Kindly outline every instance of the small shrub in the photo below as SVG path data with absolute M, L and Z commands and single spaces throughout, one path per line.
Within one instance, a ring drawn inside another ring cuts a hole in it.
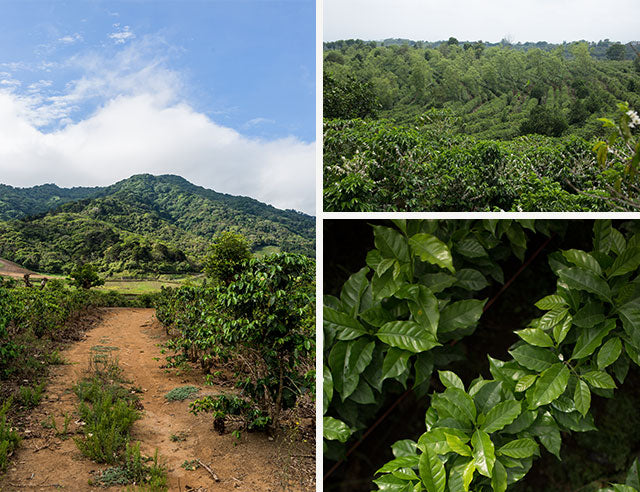
M 0 473 L 6 470 L 8 463 L 8 459 L 20 442 L 20 437 L 15 429 L 14 430 L 7 418 L 7 413 L 12 403 L 12 398 L 8 398 L 0 407 Z
M 143 485 L 148 490 L 166 490 L 166 470 L 159 462 L 157 448 L 153 459 L 149 458 L 143 457 L 140 451 L 140 442 L 131 445 L 127 444 L 122 464 L 118 466 L 108 468 L 99 474 L 101 475 L 91 484 L 104 486 L 131 485 L 129 484 Z M 145 464 L 146 461 L 153 461 L 151 467 Z
M 25 386 L 27 387 L 20 386 L 19 391 L 20 400 L 23 405 L 28 408 L 33 408 L 39 405 L 43 395 L 45 383 L 41 383 L 37 385 L 32 387 Z
M 192 386 L 184 386 L 175 388 L 165 395 L 165 399 L 169 401 L 183 401 L 190 397 L 199 391 L 199 388 Z

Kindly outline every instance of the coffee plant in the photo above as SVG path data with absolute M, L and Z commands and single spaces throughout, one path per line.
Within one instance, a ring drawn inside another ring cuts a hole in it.
M 543 449 L 559 458 L 564 434 L 596 430 L 591 404 L 592 395 L 611 399 L 616 388 L 624 383 L 631 364 L 640 365 L 640 234 L 624 234 L 604 220 L 594 222 L 592 251 L 572 249 L 553 252 L 547 257 L 556 282 L 556 291 L 534 303 L 544 314 L 515 332 L 519 340 L 510 347 L 507 361 L 488 357 L 489 378 L 479 376 L 465 385 L 460 377 L 450 370 L 437 371 L 442 390 L 430 394 L 424 432 L 416 440 L 402 439 L 391 446 L 395 458 L 378 469 L 374 481 L 380 491 L 503 491 L 526 475 Z M 325 439 L 344 442 L 363 424 L 348 417 L 359 415 L 368 397 L 381 398 L 379 389 L 388 377 L 420 389 L 421 384 L 427 386 L 443 344 L 469 333 L 482 313 L 483 299 L 474 299 L 473 289 L 466 289 L 467 299 L 461 300 L 453 294 L 454 283 L 444 288 L 433 279 L 458 276 L 465 264 L 456 259 L 460 243 L 468 239 L 468 231 L 456 223 L 430 224 L 428 233 L 423 222 L 406 222 L 383 243 L 380 229 L 376 231 L 376 252 L 368 255 L 367 262 L 376 272 L 370 283 L 362 271 L 347 280 L 340 298 L 325 300 L 325 411 Z M 386 271 L 393 269 L 386 282 L 379 280 L 375 260 L 378 256 L 392 260 Z M 608 490 L 637 490 L 637 461 L 625 485 L 613 485 Z M 509 221 L 500 221 L 497 226 L 479 222 L 494 240 Z M 457 234 L 444 240 L 439 228 L 458 228 Z M 343 313 L 340 327 L 336 321 L 338 308 Z M 349 350 L 340 348 L 341 341 L 351 344 Z M 374 350 L 382 353 L 374 360 Z M 340 353 L 346 353 L 340 365 Z
M 279 254 L 259 259 L 247 259 L 232 280 L 212 286 L 165 289 L 157 304 L 157 317 L 176 334 L 169 346 L 176 352 L 172 359 L 197 361 L 208 372 L 216 361 L 232 363 L 236 369 L 236 385 L 250 404 L 237 411 L 227 404 L 230 397 L 225 395 L 217 398 L 205 397 L 192 403 L 193 411 L 213 411 L 217 420 L 228 414 L 243 414 L 250 420 L 247 426 L 251 429 L 277 425 L 281 409 L 293 406 L 302 393 L 313 392 L 314 324 L 314 263 L 306 257 L 293 254 Z

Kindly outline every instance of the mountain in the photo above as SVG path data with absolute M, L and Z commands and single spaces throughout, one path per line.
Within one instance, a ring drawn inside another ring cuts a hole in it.
M 85 198 L 103 189 L 98 187 L 76 187 L 67 189 L 58 187 L 54 184 L 47 184 L 36 186 L 29 188 L 16 188 L 8 185 L 0 184 L 0 220 L 8 220 L 22 217 L 28 215 L 43 213 L 64 203 Z
M 0 223 L 0 256 L 19 263 L 32 270 L 54 273 L 66 273 L 77 263 L 92 262 L 104 272 L 116 274 L 180 273 L 199 271 L 201 262 L 214 235 L 232 227 L 249 239 L 255 253 L 259 254 L 282 250 L 315 256 L 315 218 L 292 210 L 281 210 L 248 197 L 226 195 L 194 185 L 181 177 L 172 175 L 155 176 L 144 173 L 103 188 L 61 189 L 54 185 L 24 189 L 0 187 L 0 202 L 17 217 Z M 18 207 L 19 199 L 29 202 L 29 207 Z M 38 214 L 28 215 L 26 210 L 40 210 Z

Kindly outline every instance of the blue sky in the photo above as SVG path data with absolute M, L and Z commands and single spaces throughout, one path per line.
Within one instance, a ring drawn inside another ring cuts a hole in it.
M 65 1 L 3 0 L 0 21 L 0 125 L 14 135 L 0 136 L 0 163 L 10 158 L 11 166 L 0 164 L 1 181 L 20 187 L 52 181 L 62 185 L 105 184 L 137 172 L 173 172 L 218 191 L 252 196 L 278 206 L 313 212 L 313 159 L 315 132 L 315 2 L 311 0 L 243 0 Z

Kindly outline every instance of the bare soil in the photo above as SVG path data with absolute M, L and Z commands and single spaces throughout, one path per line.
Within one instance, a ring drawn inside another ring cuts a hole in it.
M 41 278 L 42 276 L 22 267 L 14 262 L 0 258 L 0 275 L 10 276 L 16 278 L 22 278 L 24 274 L 28 274 L 34 276 L 34 278 Z
M 106 468 L 82 456 L 71 438 L 63 439 L 41 424 L 54 418 L 59 429 L 63 426 L 64 415 L 72 415 L 69 431 L 72 436 L 80 432 L 76 411 L 78 400 L 72 390 L 74 383 L 87 374 L 92 356 L 96 355 L 96 347 L 108 347 L 132 385 L 143 390 L 140 395 L 143 417 L 133 425 L 132 441 L 140 441 L 143 454 L 152 456 L 157 448 L 162 463 L 166 464 L 170 491 L 310 491 L 315 490 L 314 442 L 302 439 L 313 431 L 301 428 L 281 432 L 272 438 L 262 433 L 242 433 L 239 441 L 231 434 L 220 435 L 213 430 L 211 414 L 192 415 L 189 411 L 189 400 L 170 402 L 164 396 L 178 386 L 193 385 L 201 389 L 198 395 L 223 393 L 224 388 L 215 386 L 205 386 L 202 373 L 195 368 L 179 375 L 175 371 L 162 368 L 164 358 L 159 345 L 166 340 L 165 328 L 155 319 L 154 309 L 104 308 L 102 319 L 84 338 L 62 353 L 68 364 L 53 368 L 42 403 L 28 415 L 21 429 L 24 438 L 6 474 L 0 478 L 0 491 L 67 489 L 72 491 L 99 490 L 87 484 L 94 471 Z M 210 472 L 202 467 L 192 471 L 184 469 L 181 464 L 197 459 L 207 465 L 220 481 L 215 481 Z M 184 439 L 173 442 L 169 437 L 173 435 Z M 102 490 L 119 490 L 118 486 Z

